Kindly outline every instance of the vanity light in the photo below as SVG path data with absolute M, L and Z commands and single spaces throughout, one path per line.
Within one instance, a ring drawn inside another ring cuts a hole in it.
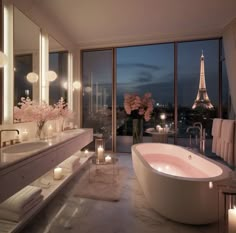
M 34 72 L 31 72 L 27 74 L 26 78 L 28 82 L 32 83 L 36 83 L 37 82 L 39 77 L 37 76 L 39 75 Z
M 57 76 L 56 72 L 50 70 L 46 72 L 46 77 L 49 82 L 52 82 L 56 80 L 58 76 Z
M 8 59 L 6 55 L 1 51 L 0 52 L 0 68 L 4 67 L 8 62 Z
M 74 81 L 73 84 L 72 84 L 74 89 L 77 90 L 81 88 L 81 83 L 78 81 Z

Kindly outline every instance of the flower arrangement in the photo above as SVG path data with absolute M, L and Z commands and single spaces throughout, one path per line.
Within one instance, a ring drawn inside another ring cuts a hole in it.
M 154 100 L 151 97 L 151 93 L 145 93 L 143 97 L 141 97 L 136 94 L 125 94 L 124 97 L 124 107 L 125 111 L 129 116 L 130 114 L 133 119 L 137 119 L 144 118 L 146 122 L 147 120 L 148 122 L 151 118 L 151 115 L 153 111 Z
M 46 102 L 38 103 L 34 101 L 27 97 L 27 98 L 22 97 L 20 103 L 18 103 L 18 106 L 14 106 L 14 119 L 15 119 L 22 122 L 36 121 L 37 122 L 46 122 L 46 121 L 55 119 L 60 116 L 59 115 L 59 110 L 50 105 L 49 106 Z
M 55 109 L 57 109 L 59 113 L 59 117 L 60 116 L 65 119 L 65 118 L 72 119 L 73 117 L 73 112 L 69 110 L 67 104 L 64 100 L 63 97 L 61 97 L 57 104 L 53 105 L 55 106 Z
M 37 129 L 37 134 L 40 138 L 43 127 L 48 120 L 55 120 L 61 116 L 64 118 L 62 119 L 72 117 L 72 112 L 67 108 L 67 104 L 64 102 L 63 98 L 60 99 L 58 103 L 53 106 L 47 104 L 46 102 L 38 103 L 34 101 L 27 97 L 27 98 L 22 97 L 20 103 L 18 103 L 18 106 L 14 106 L 14 119 L 18 121 L 23 122 L 36 121 L 37 123 L 38 131 Z

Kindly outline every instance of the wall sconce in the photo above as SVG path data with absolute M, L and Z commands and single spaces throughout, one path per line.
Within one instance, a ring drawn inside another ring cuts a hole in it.
M 56 80 L 57 79 L 57 75 L 56 72 L 50 70 L 46 72 L 46 77 L 49 82 L 52 82 Z
M 37 82 L 39 77 L 37 76 L 39 75 L 33 72 L 31 72 L 27 74 L 26 78 L 28 82 L 32 83 L 36 83 Z
M 77 90 L 81 88 L 81 83 L 78 81 L 74 81 L 72 85 L 73 87 L 73 89 Z
M 1 51 L 0 52 L 0 68 L 4 67 L 8 62 L 8 59 L 6 55 Z

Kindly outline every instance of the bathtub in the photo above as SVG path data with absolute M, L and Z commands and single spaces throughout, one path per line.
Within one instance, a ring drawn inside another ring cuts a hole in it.
M 182 147 L 170 144 L 156 143 L 143 143 L 133 145 L 131 149 L 132 155 L 133 167 L 139 183 L 150 206 L 162 215 L 172 220 L 183 223 L 190 224 L 206 224 L 214 222 L 218 220 L 218 196 L 217 183 L 221 182 L 228 177 L 231 170 L 225 166 L 207 158 L 196 154 Z

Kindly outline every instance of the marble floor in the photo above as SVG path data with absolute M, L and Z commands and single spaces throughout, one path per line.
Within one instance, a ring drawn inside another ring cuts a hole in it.
M 128 172 L 123 185 L 121 199 L 119 202 L 112 202 L 88 199 L 75 197 L 73 194 L 76 184 L 85 171 L 82 170 L 63 188 L 49 204 L 20 232 L 27 233 L 80 233 L 129 233 L 133 232 L 138 233 L 208 233 L 218 233 L 218 224 L 214 224 L 199 226 L 186 225 L 174 222 L 163 217 L 153 210 L 150 207 L 146 201 L 143 193 L 135 176 L 132 166 L 132 162 L 130 154 L 118 155 L 119 161 L 119 166 L 126 168 Z

